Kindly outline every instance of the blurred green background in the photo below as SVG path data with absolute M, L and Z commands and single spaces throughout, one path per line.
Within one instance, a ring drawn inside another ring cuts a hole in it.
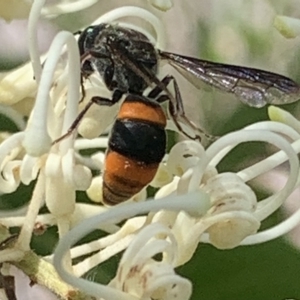
M 300 82 L 299 53 L 300 39 L 286 40 L 272 26 L 273 19 L 276 14 L 283 14 L 296 17 L 300 15 L 300 1 L 244 0 L 195 0 L 183 1 L 175 0 L 175 8 L 165 14 L 159 13 L 166 26 L 168 33 L 168 50 L 188 55 L 195 55 L 202 58 L 220 62 L 260 68 L 286 75 Z M 300 299 L 300 254 L 298 249 L 281 238 L 264 244 L 239 248 L 225 251 L 218 250 L 209 245 L 200 245 L 192 260 L 177 270 L 179 274 L 190 279 L 193 283 L 193 300 L 259 300 Z M 219 135 L 257 121 L 267 119 L 266 107 L 259 110 L 246 107 L 235 100 L 216 92 L 194 91 L 188 83 L 184 82 L 181 85 L 186 100 L 186 107 L 190 109 L 191 118 L 196 119 L 210 132 Z M 135 4 L 142 5 L 147 1 L 114 1 L 106 4 L 99 3 L 84 13 L 71 14 L 53 20 L 56 26 L 74 31 L 88 23 L 109 9 L 123 5 Z M 266 145 L 256 144 L 240 147 L 221 163 L 220 170 L 238 170 L 242 166 L 250 164 L 252 160 L 266 155 L 270 150 Z M 108 282 L 114 275 L 118 259 L 115 258 L 86 275 L 90 279 Z M 55 245 L 56 229 L 52 228 L 47 236 L 35 237 L 32 246 L 41 254 L 48 254 Z M 1 196 L 0 208 L 8 207 L 15 198 L 23 202 L 29 198 L 31 187 L 22 187 L 19 192 L 12 195 Z M 264 223 L 264 228 L 274 225 L 283 218 L 282 212 L 277 212 Z M 300 110 L 298 103 L 284 107 L 299 118 Z M 78 196 L 79 201 L 88 201 L 82 192 Z M 7 124 L 7 120 L 1 119 L 0 124 Z

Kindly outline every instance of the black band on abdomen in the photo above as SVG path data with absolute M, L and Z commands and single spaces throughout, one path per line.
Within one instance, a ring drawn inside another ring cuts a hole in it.
M 166 134 L 164 128 L 158 125 L 152 123 L 148 123 L 138 120 L 132 120 L 126 119 L 118 120 L 117 118 L 112 129 L 109 145 L 110 149 L 128 157 L 147 164 L 160 163 L 165 153 L 166 145 Z

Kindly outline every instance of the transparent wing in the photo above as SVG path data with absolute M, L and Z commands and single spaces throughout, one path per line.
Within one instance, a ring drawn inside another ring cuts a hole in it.
M 278 105 L 292 103 L 300 99 L 300 86 L 292 80 L 284 76 L 277 74 L 257 69 L 231 65 L 216 63 L 194 58 L 161 51 L 159 51 L 160 59 L 165 59 L 178 71 L 197 88 L 202 89 L 204 84 L 214 87 L 222 91 L 233 94 L 241 101 L 249 106 L 258 108 L 270 104 Z

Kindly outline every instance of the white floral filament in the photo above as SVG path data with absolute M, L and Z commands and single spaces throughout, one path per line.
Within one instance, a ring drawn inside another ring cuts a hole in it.
M 34 0 L 30 11 L 28 22 L 28 47 L 31 61 L 36 81 L 39 82 L 41 77 L 42 69 L 40 58 L 40 56 L 37 37 L 37 25 L 40 17 L 41 11 L 45 4 L 46 0 Z
M 42 13 L 44 15 L 48 17 L 54 17 L 58 15 L 74 12 L 84 10 L 84 9 L 89 7 L 98 2 L 98 0 L 76 0 L 74 1 L 68 1 L 64 3 L 64 1 L 59 1 L 63 3 L 59 3 L 52 5 L 51 4 L 43 8 Z
M 68 100 L 67 101 L 68 110 L 64 127 L 65 129 L 74 120 L 77 114 L 77 107 L 79 99 L 80 76 L 79 53 L 76 40 L 70 32 L 59 32 L 55 38 L 49 50 L 49 56 L 45 63 L 41 77 L 34 110 L 31 116 L 29 127 L 26 133 L 23 145 L 27 153 L 35 156 L 39 156 L 49 151 L 52 141 L 48 133 L 47 126 L 47 119 L 49 95 L 50 87 L 51 89 L 53 75 L 63 46 L 67 44 L 69 50 L 68 61 L 69 59 L 68 67 L 71 72 L 69 78 Z M 65 147 L 69 145 L 69 143 L 67 143 Z
M 164 209 L 169 210 L 184 210 L 194 215 L 203 215 L 209 206 L 208 196 L 200 192 L 176 197 L 167 197 L 163 199 L 156 200 L 139 203 L 130 203 L 115 207 L 104 213 L 83 221 L 80 225 L 70 230 L 59 243 L 55 251 L 53 263 L 59 274 L 66 282 L 93 296 L 106 298 L 110 299 L 114 297 L 121 297 L 117 299 L 135 299 L 135 298 L 124 293 L 99 284 L 93 283 L 80 278 L 75 277 L 64 269 L 64 265 L 62 262 L 66 252 L 78 240 L 97 227 L 101 224 L 107 222 L 112 223 L 116 223 L 126 218 L 129 218 L 138 214 Z
M 155 40 L 148 32 L 147 36 L 154 45 L 159 48 L 164 48 L 166 39 L 164 28 L 162 22 L 155 15 L 144 9 L 138 7 L 132 6 L 125 6 L 120 8 L 115 9 L 103 15 L 93 22 L 93 25 L 97 25 L 103 23 L 109 23 L 118 19 L 126 17 L 136 17 L 148 22 L 148 23 L 152 25 L 156 32 Z M 138 31 L 143 32 L 141 33 L 146 33 L 139 26 Z M 136 29 L 133 25 L 129 26 Z

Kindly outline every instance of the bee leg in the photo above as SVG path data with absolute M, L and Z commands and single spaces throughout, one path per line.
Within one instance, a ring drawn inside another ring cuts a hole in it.
M 201 136 L 205 136 L 210 142 L 216 139 L 215 137 L 210 135 L 205 132 L 186 117 L 182 99 L 179 87 L 175 78 L 170 75 L 166 75 L 161 81 L 162 85 L 157 85 L 148 95 L 149 98 L 156 98 L 156 101 L 160 103 L 167 101 L 169 101 L 168 109 L 174 123 L 180 132 L 181 132 L 188 138 L 201 141 Z M 167 87 L 172 80 L 174 88 L 175 94 L 175 98 L 171 93 L 167 93 L 167 95 L 162 95 L 158 97 L 159 94 L 164 91 L 161 86 Z M 180 124 L 179 120 L 184 124 L 195 132 L 195 137 L 186 132 Z
M 180 124 L 178 119 L 179 116 L 172 102 L 170 101 L 169 100 L 168 107 L 169 113 L 175 125 L 179 131 L 187 137 L 193 140 L 197 140 L 201 141 L 201 136 L 196 134 L 195 135 L 195 136 L 190 135 Z M 190 123 L 189 121 L 188 126 L 189 127 L 191 127 L 189 123 Z M 197 130 L 198 131 L 199 131 L 198 127 Z M 191 128 L 194 129 L 193 127 Z M 194 125 L 193 123 L 192 125 Z M 192 130 L 194 131 L 196 130 Z M 180 116 L 181 118 L 181 115 Z
M 155 98 L 156 101 L 160 103 L 167 101 L 169 101 L 168 108 L 171 117 L 178 130 L 184 134 L 188 138 L 201 141 L 200 135 L 195 134 L 195 137 L 186 132 L 180 124 L 178 119 L 182 119 L 183 123 L 189 127 L 195 132 L 200 132 L 201 136 L 205 134 L 204 131 L 199 128 L 186 117 L 183 105 L 182 99 L 178 85 L 175 78 L 171 75 L 167 75 L 161 80 L 161 84 L 157 85 L 150 91 L 147 97 L 151 98 Z M 172 80 L 175 92 L 175 98 L 169 91 L 167 94 L 159 95 L 161 92 L 166 91 L 167 86 L 169 85 Z
M 84 99 L 86 95 L 86 93 L 84 85 L 84 79 L 82 75 L 80 77 L 80 84 L 81 94 L 81 98 L 79 102 L 79 103 L 83 103 L 82 102 Z
M 147 96 L 149 98 L 156 98 L 156 101 L 160 103 L 164 102 L 168 100 L 172 102 L 172 106 L 170 108 L 170 114 L 172 110 L 172 116 L 178 115 L 178 117 L 182 117 L 186 122 L 191 123 L 190 125 L 193 129 L 197 129 L 197 128 L 193 123 L 189 121 L 185 114 L 183 103 L 179 87 L 175 78 L 171 75 L 167 75 L 161 80 L 161 84 L 156 86 L 151 90 Z M 165 90 L 163 89 L 162 88 L 162 84 L 166 89 L 167 87 L 172 80 L 175 92 L 175 99 L 171 94 L 165 95 L 161 95 L 163 96 L 158 97 L 159 94 Z
M 189 120 L 185 114 L 184 108 L 180 91 L 179 87 L 175 78 L 173 78 L 173 83 L 175 94 L 175 108 L 174 110 L 174 105 L 171 100 L 169 103 L 169 110 L 174 122 L 178 128 L 179 130 L 178 124 L 179 126 L 177 118 L 178 119 L 179 119 L 186 125 L 192 129 L 197 133 L 193 139 L 201 141 L 201 137 L 205 136 L 210 142 L 216 140 L 216 137 L 206 133 L 205 131 L 200 128 L 191 121 Z M 190 136 L 186 134 L 186 130 L 182 132 L 187 136 L 190 137 Z
M 73 35 L 80 35 L 82 32 L 82 30 L 79 30 L 75 32 L 74 31 Z
M 194 140 L 199 139 L 201 142 L 201 137 L 197 135 L 195 136 L 193 136 L 186 132 L 180 124 L 178 120 L 177 121 L 178 116 L 176 112 L 176 110 L 168 95 L 162 94 L 164 95 L 161 95 L 155 99 L 156 102 L 161 103 L 168 101 L 168 109 L 171 117 L 178 130 L 182 133 L 187 137 Z M 152 92 L 151 90 L 150 94 Z
M 93 104 L 101 105 L 106 106 L 111 106 L 118 102 L 121 98 L 123 94 L 120 90 L 115 90 L 112 96 L 112 99 L 104 98 L 99 96 L 95 96 L 90 99 L 90 100 L 83 109 L 78 115 L 69 128 L 66 133 L 51 143 L 53 145 L 59 142 L 72 134 L 77 127 L 84 116 Z
M 147 97 L 153 99 L 158 97 L 158 96 L 163 90 L 161 86 L 162 85 L 157 85 L 148 93 Z M 174 79 L 174 77 L 169 75 L 166 75 L 161 81 L 161 82 L 165 88 L 166 87 L 169 85 L 170 81 Z M 165 101 L 161 101 L 159 102 L 163 102 Z

